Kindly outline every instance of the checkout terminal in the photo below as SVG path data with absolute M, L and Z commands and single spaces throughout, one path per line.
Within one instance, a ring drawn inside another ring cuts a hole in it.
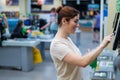
M 114 20 L 113 25 L 114 30 L 113 31 L 115 38 L 114 39 L 113 46 L 113 50 L 118 50 L 118 55 L 115 57 L 114 62 L 114 67 L 113 65 L 115 74 L 115 80 L 120 80 L 120 13 L 116 13 L 115 16 Z
M 3 17 L 1 15 L 0 17 L 0 68 L 1 66 L 6 67 L 15 67 L 13 68 L 19 69 L 23 71 L 29 71 L 33 69 L 34 68 L 33 57 L 33 46 L 36 46 L 40 44 L 40 41 L 36 40 L 30 40 L 28 41 L 27 39 L 20 41 L 22 40 L 9 39 L 8 40 L 4 34 L 5 34 L 5 28 L 3 23 L 4 23 Z

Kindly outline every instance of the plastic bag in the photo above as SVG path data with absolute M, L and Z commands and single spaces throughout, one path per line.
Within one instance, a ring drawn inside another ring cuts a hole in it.
M 96 59 L 91 62 L 93 63 L 90 63 L 91 68 L 96 69 L 97 65 L 97 57 Z
M 43 61 L 40 50 L 35 47 L 33 47 L 33 51 L 34 59 L 34 64 L 41 63 Z

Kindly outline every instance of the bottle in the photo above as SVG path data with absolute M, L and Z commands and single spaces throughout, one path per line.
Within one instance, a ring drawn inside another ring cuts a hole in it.
M 45 29 L 45 33 L 46 35 L 50 34 L 48 27 Z

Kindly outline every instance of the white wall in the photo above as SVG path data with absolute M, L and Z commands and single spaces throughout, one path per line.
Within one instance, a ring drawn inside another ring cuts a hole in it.
M 115 14 L 116 10 L 116 0 L 108 0 L 108 18 L 107 22 L 108 20 L 108 25 L 107 30 L 108 30 L 106 34 L 107 35 L 111 33 L 112 33 L 113 29 L 112 27 Z M 107 48 L 109 49 L 112 49 L 113 44 L 113 40 Z

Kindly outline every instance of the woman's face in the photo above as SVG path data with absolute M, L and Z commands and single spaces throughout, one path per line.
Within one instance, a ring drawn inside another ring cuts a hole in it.
M 70 19 L 70 21 L 68 23 L 68 29 L 66 30 L 70 30 L 68 32 L 69 34 L 74 33 L 76 28 L 79 27 L 79 21 L 78 23 L 79 19 L 79 15 L 75 16 L 74 18 Z

